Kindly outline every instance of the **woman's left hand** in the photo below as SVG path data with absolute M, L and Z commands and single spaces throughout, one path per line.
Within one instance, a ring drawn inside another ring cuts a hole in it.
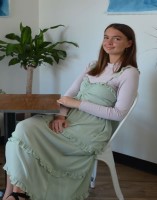
M 67 107 L 74 108 L 79 108 L 81 101 L 75 99 L 71 97 L 65 96 L 62 97 L 58 100 L 57 101 L 58 103 Z

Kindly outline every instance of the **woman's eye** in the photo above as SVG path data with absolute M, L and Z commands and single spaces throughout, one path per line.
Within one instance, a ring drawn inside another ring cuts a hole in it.
M 119 37 L 115 37 L 114 39 L 113 37 L 114 41 L 119 41 L 121 39 Z
M 104 40 L 119 41 L 122 39 L 119 37 L 115 37 L 109 38 L 108 36 L 104 36 Z

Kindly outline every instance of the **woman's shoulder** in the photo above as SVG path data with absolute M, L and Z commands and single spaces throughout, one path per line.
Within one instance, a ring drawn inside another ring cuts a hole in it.
M 128 66 L 123 69 L 122 70 L 120 74 L 122 74 L 118 77 L 121 79 L 126 80 L 126 79 L 139 80 L 140 73 L 138 69 L 132 66 Z
M 134 73 L 139 75 L 140 73 L 139 69 L 130 65 L 127 66 L 122 68 L 121 71 L 121 72 L 125 72 L 123 73 L 128 74 L 133 73 L 134 75 Z

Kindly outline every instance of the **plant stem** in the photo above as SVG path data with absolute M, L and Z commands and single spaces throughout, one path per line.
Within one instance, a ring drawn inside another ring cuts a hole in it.
M 30 66 L 27 66 L 27 81 L 26 90 L 26 94 L 32 94 L 32 90 L 33 76 L 34 68 Z M 31 113 L 25 113 L 25 119 L 31 117 Z
M 27 81 L 26 90 L 26 94 L 32 94 L 32 90 L 33 76 L 33 72 L 34 68 L 30 66 L 27 66 Z

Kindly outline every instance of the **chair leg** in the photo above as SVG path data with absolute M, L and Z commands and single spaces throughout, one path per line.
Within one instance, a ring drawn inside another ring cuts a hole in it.
M 115 166 L 110 166 L 109 169 L 110 167 L 110 171 L 112 179 L 113 184 L 115 191 L 116 194 L 119 200 L 124 200 L 123 194 L 122 194 L 119 183 L 116 171 Z
M 106 149 L 105 155 L 101 156 L 101 154 L 98 159 L 105 162 L 109 168 L 110 171 L 113 184 L 116 195 L 119 200 L 124 200 L 124 198 L 121 190 L 120 187 L 117 174 L 114 160 L 112 151 L 109 147 L 108 149 Z
M 99 161 L 95 160 L 92 174 L 91 179 L 90 186 L 91 188 L 95 188 L 96 177 L 97 169 L 97 162 Z

